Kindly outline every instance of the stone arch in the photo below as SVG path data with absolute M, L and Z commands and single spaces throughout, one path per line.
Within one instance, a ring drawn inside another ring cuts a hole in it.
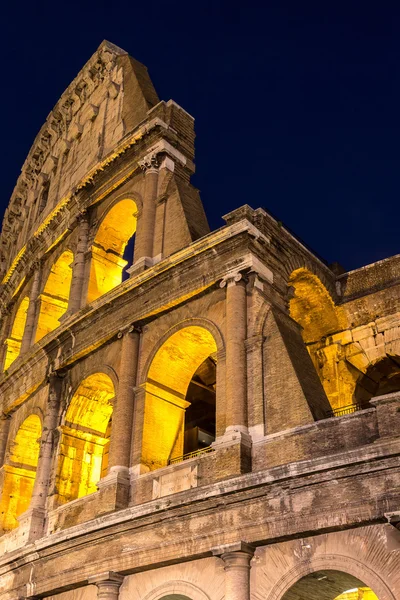
M 344 319 L 340 309 L 336 306 L 332 297 L 327 288 L 320 279 L 306 268 L 299 268 L 292 272 L 287 282 L 293 290 L 289 303 L 289 308 L 290 316 L 302 326 L 303 338 L 306 343 L 310 343 L 318 341 L 329 334 L 335 333 L 343 329 Z
M 316 277 L 327 290 L 334 302 L 337 300 L 336 281 L 336 276 L 329 268 L 307 256 L 302 254 L 292 254 L 284 265 L 284 270 L 289 287 L 290 285 L 289 281 L 292 274 L 297 271 L 304 270 Z
M 225 351 L 225 342 L 221 331 L 217 325 L 212 321 L 208 319 L 199 317 L 194 317 L 183 320 L 171 327 L 158 339 L 157 343 L 151 352 L 145 363 L 144 367 L 142 370 L 142 376 L 140 381 L 140 385 L 146 382 L 151 364 L 156 354 L 163 345 L 173 334 L 182 329 L 191 326 L 197 326 L 208 330 L 213 337 L 217 346 L 217 353 Z
M 350 404 L 352 395 L 353 375 L 348 365 L 343 361 L 339 361 L 340 345 L 330 342 L 329 336 L 339 333 L 347 329 L 347 320 L 343 308 L 335 304 L 331 293 L 320 279 L 315 274 L 304 268 L 299 268 L 290 275 L 288 282 L 290 286 L 289 312 L 292 319 L 300 325 L 302 338 L 307 348 L 331 406 L 334 409 Z M 328 337 L 329 343 L 325 343 Z
M 353 585 L 350 587 L 355 587 L 357 580 L 370 588 L 377 595 L 379 600 L 397 600 L 389 588 L 384 579 L 367 565 L 349 556 L 339 555 L 337 554 L 314 558 L 310 561 L 299 563 L 277 582 L 267 597 L 267 600 L 290 600 L 289 591 L 300 581 L 304 578 L 314 573 L 333 571 L 349 575 L 349 584 L 353 580 Z
M 136 201 L 129 197 L 124 197 L 111 205 L 102 217 L 91 246 L 92 254 L 87 300 L 90 303 L 117 286 L 122 282 L 123 272 L 128 263 L 124 258 L 125 250 L 131 238 L 135 235 L 137 222 L 137 214 L 138 210 Z
M 141 384 L 145 391 L 145 405 L 142 450 L 142 462 L 151 470 L 162 467 L 188 452 L 196 451 L 211 444 L 215 437 L 216 401 L 216 367 L 218 350 L 222 347 L 222 336 L 218 335 L 218 345 L 213 333 L 219 332 L 211 322 L 200 319 L 189 319 L 170 329 L 162 338 L 148 360 L 145 381 Z
M 18 526 L 18 517 L 28 509 L 32 495 L 39 455 L 42 423 L 38 415 L 30 414 L 19 426 L 11 442 L 8 451 L 7 461 L 4 466 L 4 476 L 2 494 L 0 505 L 0 511 L 1 527 L 3 531 L 9 531 Z
M 147 594 L 142 600 L 163 600 L 161 599 L 170 600 L 210 600 L 210 598 L 203 590 L 191 583 L 177 580 L 164 583 Z
M 29 300 L 28 295 L 22 298 L 16 311 L 10 334 L 6 341 L 6 353 L 4 365 L 4 370 L 7 370 L 9 367 L 16 359 L 19 356 L 26 323 L 28 307 L 29 307 Z
M 394 355 L 386 354 L 375 362 L 371 363 L 364 373 L 360 374 L 356 383 L 354 394 L 354 402 L 363 406 L 368 405 L 369 400 L 373 397 L 388 394 L 394 392 L 400 391 L 400 356 Z
M 56 482 L 59 503 L 64 503 L 91 494 L 97 490 L 97 483 L 107 470 L 108 460 L 108 453 L 113 405 L 115 394 L 114 381 L 104 372 L 96 372 L 83 378 L 73 394 L 63 417 L 61 428 L 61 435 Z
M 12 416 L 6 449 L 6 458 L 8 459 L 10 455 L 11 451 L 11 445 L 13 440 L 24 421 L 28 418 L 33 415 L 37 417 L 40 421 L 42 428 L 43 424 L 44 417 L 42 409 L 38 406 L 30 406 L 26 405 L 21 407 L 13 413 L 12 412 Z
M 73 382 L 69 387 L 68 393 L 67 395 L 64 413 L 62 418 L 64 423 L 65 414 L 68 408 L 72 399 L 78 390 L 84 380 L 95 374 L 101 373 L 105 375 L 110 378 L 113 384 L 115 390 L 117 390 L 119 382 L 118 376 L 115 370 L 112 366 L 106 364 L 102 364 L 100 368 L 93 366 L 89 368 L 84 368 L 82 372 L 80 372 L 79 376 L 74 377 L 75 383 Z M 110 398 L 110 402 L 113 403 L 114 398 Z
M 72 265 L 74 260 L 74 256 L 71 250 L 65 249 L 58 257 L 51 267 L 42 292 L 40 296 L 40 308 L 36 331 L 35 342 L 39 341 L 44 336 L 55 329 L 60 325 L 60 318 L 67 312 L 72 276 Z

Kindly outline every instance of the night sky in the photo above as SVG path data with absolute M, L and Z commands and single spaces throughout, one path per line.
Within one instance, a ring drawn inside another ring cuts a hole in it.
M 338 261 L 348 270 L 399 253 L 400 99 L 400 3 L 358 1 L 228 2 L 158 0 L 99 2 L 3 2 L 2 15 L 1 124 L 2 142 L 1 213 L 6 208 L 19 172 L 37 132 L 57 100 L 104 38 L 119 46 L 146 65 L 161 100 L 173 99 L 196 118 L 196 174 L 191 181 L 198 187 L 212 228 L 223 226 L 221 216 L 244 204 L 266 208 L 329 262 Z

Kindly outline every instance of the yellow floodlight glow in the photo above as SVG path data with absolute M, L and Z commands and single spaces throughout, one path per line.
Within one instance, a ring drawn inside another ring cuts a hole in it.
M 8 531 L 18 526 L 18 517 L 29 508 L 31 498 L 35 479 L 40 447 L 41 427 L 41 421 L 37 415 L 30 415 L 22 424 L 17 433 L 11 446 L 9 459 L 4 466 L 4 481 L 2 495 L 0 503 L 0 509 L 1 523 L 3 531 Z
M 36 334 L 35 342 L 39 341 L 44 336 L 58 327 L 60 323 L 60 319 L 67 310 L 72 277 L 73 253 L 67 249 L 58 259 L 52 268 L 43 291 L 40 297 L 40 310 Z
M 15 316 L 10 337 L 6 341 L 7 348 L 4 366 L 4 370 L 7 370 L 20 354 L 21 345 L 26 323 L 27 313 L 29 305 L 29 297 L 24 297 L 21 301 Z
M 57 479 L 58 496 L 60 504 L 91 494 L 97 490 L 96 484 L 107 470 L 108 452 L 110 433 L 110 424 L 112 412 L 112 400 L 115 395 L 114 385 L 109 376 L 103 373 L 96 373 L 83 380 L 73 397 L 68 408 L 62 428 L 62 434 Z
M 338 596 L 333 600 L 378 600 L 378 598 L 374 592 L 368 587 L 360 587 L 358 588 L 354 588 L 347 590 Z
M 211 333 L 205 328 L 198 326 L 188 326 L 171 335 L 157 352 L 149 368 L 147 382 L 143 385 L 146 391 L 142 454 L 142 462 L 151 470 L 165 466 L 170 458 L 174 458 L 183 454 L 185 410 L 190 404 L 185 399 L 190 382 L 198 367 L 211 355 L 217 351 L 216 343 Z
M 92 302 L 121 283 L 123 270 L 127 263 L 123 258 L 124 252 L 129 239 L 133 236 L 136 230 L 137 214 L 137 205 L 131 198 L 120 201 L 110 209 L 101 223 L 92 246 L 92 258 L 88 291 L 88 303 Z

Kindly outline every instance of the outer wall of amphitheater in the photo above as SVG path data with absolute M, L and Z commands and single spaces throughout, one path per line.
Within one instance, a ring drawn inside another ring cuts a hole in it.
M 0 600 L 55 598 L 78 600 L 350 600 L 400 600 L 400 256 L 395 256 L 350 272 L 326 264 L 265 210 L 245 205 L 224 216 L 225 226 L 210 232 L 198 190 L 189 182 L 194 170 L 194 119 L 173 101 L 160 101 L 145 67 L 108 42 L 103 42 L 62 96 L 41 129 L 24 164 L 4 218 L 0 242 L 0 486 Z

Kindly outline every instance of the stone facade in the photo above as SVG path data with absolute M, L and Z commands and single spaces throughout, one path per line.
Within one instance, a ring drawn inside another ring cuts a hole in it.
M 194 170 L 194 119 L 173 101 L 160 102 L 144 66 L 105 41 L 59 100 L 33 144 L 5 215 L 0 242 L 1 393 L 0 445 L 1 477 L 0 597 L 5 600 L 49 597 L 64 600 L 160 600 L 225 600 L 319 598 L 400 599 L 400 261 L 398 256 L 346 273 L 325 264 L 265 211 L 245 206 L 225 216 L 225 227 L 210 233 L 198 192 L 189 182 Z

